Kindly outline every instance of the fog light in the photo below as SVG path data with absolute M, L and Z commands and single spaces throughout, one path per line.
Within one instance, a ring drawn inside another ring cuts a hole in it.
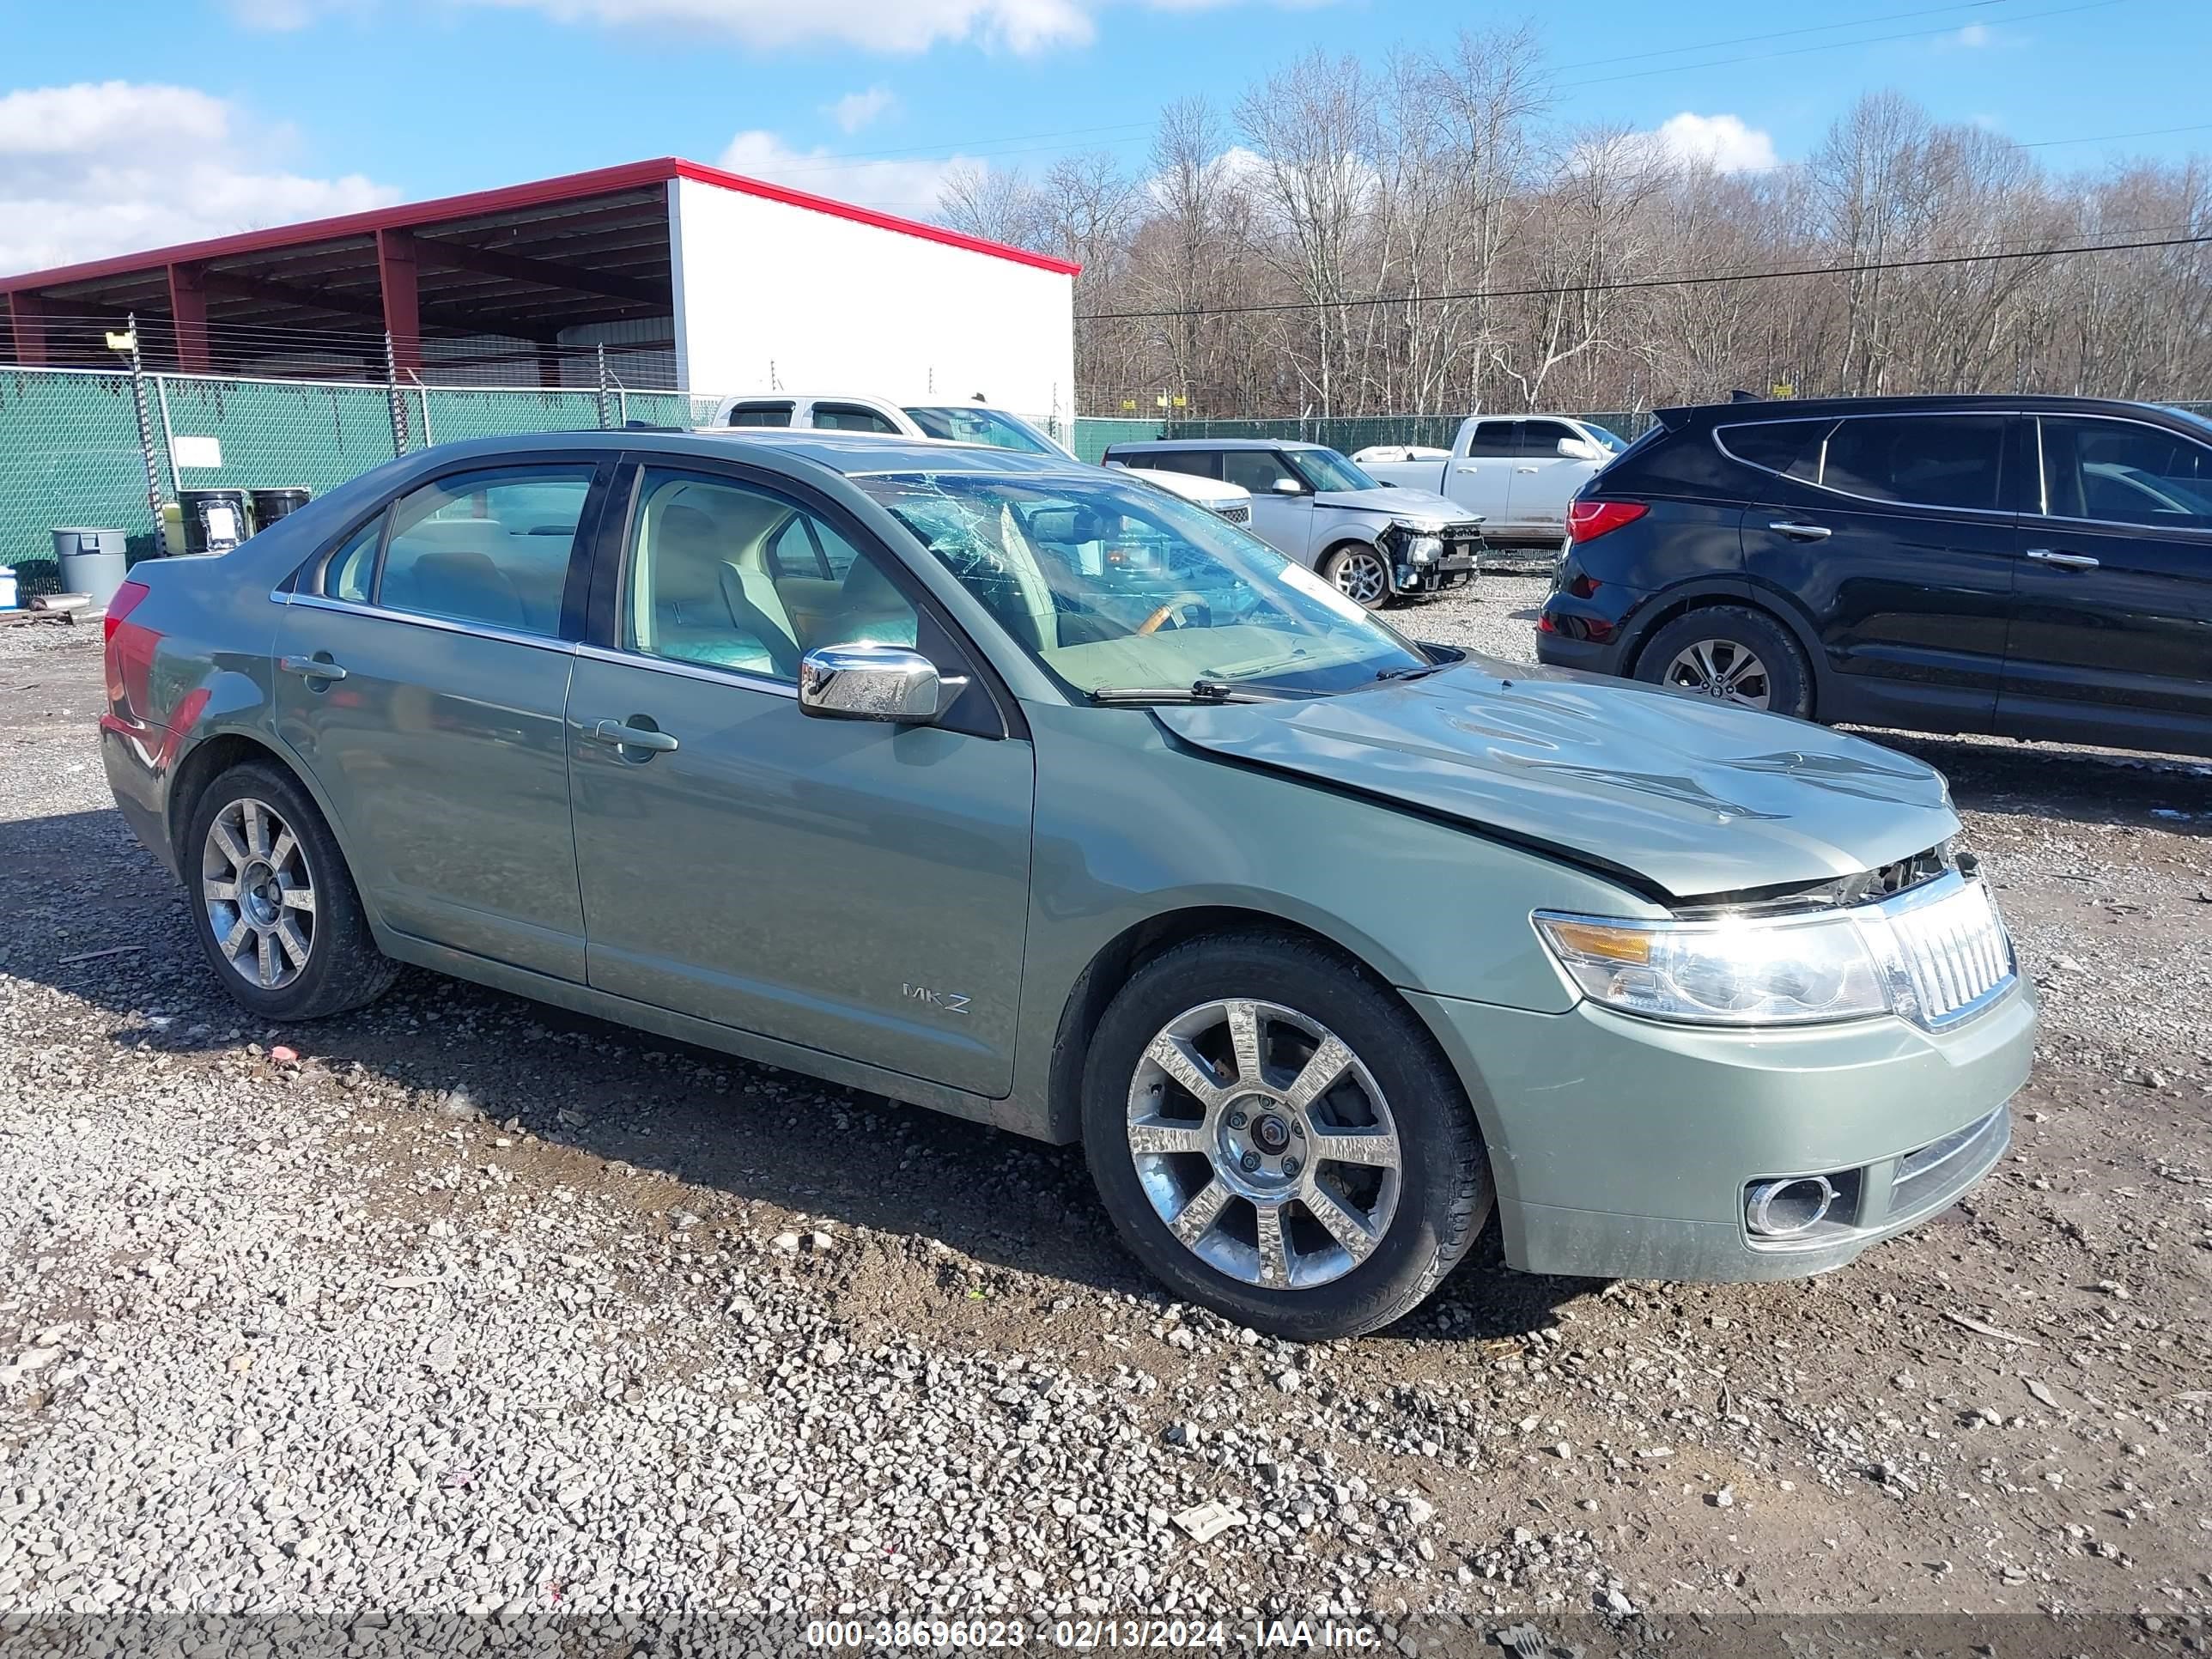
M 1748 1190 L 1746 1208 L 1747 1224 L 1752 1235 L 1771 1238 L 1795 1237 L 1807 1233 L 1827 1216 L 1838 1196 L 1837 1189 L 1826 1176 L 1814 1176 L 1754 1183 Z

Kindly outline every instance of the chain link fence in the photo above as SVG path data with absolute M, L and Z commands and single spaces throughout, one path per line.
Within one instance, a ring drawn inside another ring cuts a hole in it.
M 53 590 L 58 574 L 50 532 L 56 527 L 122 528 L 134 559 L 159 550 L 153 494 L 173 503 L 179 489 L 304 487 L 319 495 L 396 456 L 437 443 L 495 435 L 640 425 L 683 428 L 709 422 L 719 400 L 714 394 L 628 389 L 609 376 L 598 389 L 455 387 L 148 374 L 139 377 L 148 407 L 143 443 L 131 374 L 125 371 L 0 367 L 0 564 L 14 566 L 24 596 Z M 1096 464 L 1109 445 L 1165 437 L 1260 437 L 1322 442 L 1348 454 L 1374 444 L 1449 446 L 1462 417 L 1447 414 L 1316 419 L 1193 420 L 1077 418 L 1071 443 L 1080 459 Z M 1651 423 L 1648 411 L 1608 411 L 1583 416 L 1632 440 Z M 2212 401 L 2172 405 L 2212 418 Z

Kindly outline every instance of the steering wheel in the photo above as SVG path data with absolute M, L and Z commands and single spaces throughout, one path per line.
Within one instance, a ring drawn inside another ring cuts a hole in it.
M 1171 623 L 1176 629 L 1208 624 L 1211 616 L 1210 606 L 1201 595 L 1186 592 L 1176 595 L 1156 609 L 1134 630 L 1135 636 L 1148 636 Z

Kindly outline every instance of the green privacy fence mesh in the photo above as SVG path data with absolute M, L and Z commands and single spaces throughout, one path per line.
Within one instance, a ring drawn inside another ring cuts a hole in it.
M 51 588 L 53 567 L 51 529 L 61 526 L 122 527 L 130 532 L 134 554 L 151 549 L 153 531 L 143 462 L 127 375 L 30 373 L 0 370 L 0 564 L 15 565 L 28 592 Z

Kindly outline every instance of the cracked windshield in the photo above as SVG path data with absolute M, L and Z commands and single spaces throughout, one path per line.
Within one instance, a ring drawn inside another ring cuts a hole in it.
M 1084 694 L 1129 687 L 1184 688 L 1204 680 L 1284 695 L 1336 693 L 1429 663 L 1418 649 L 1316 575 L 1211 514 L 1133 478 L 916 474 L 855 479 L 953 574 L 1012 636 L 1069 686 Z

